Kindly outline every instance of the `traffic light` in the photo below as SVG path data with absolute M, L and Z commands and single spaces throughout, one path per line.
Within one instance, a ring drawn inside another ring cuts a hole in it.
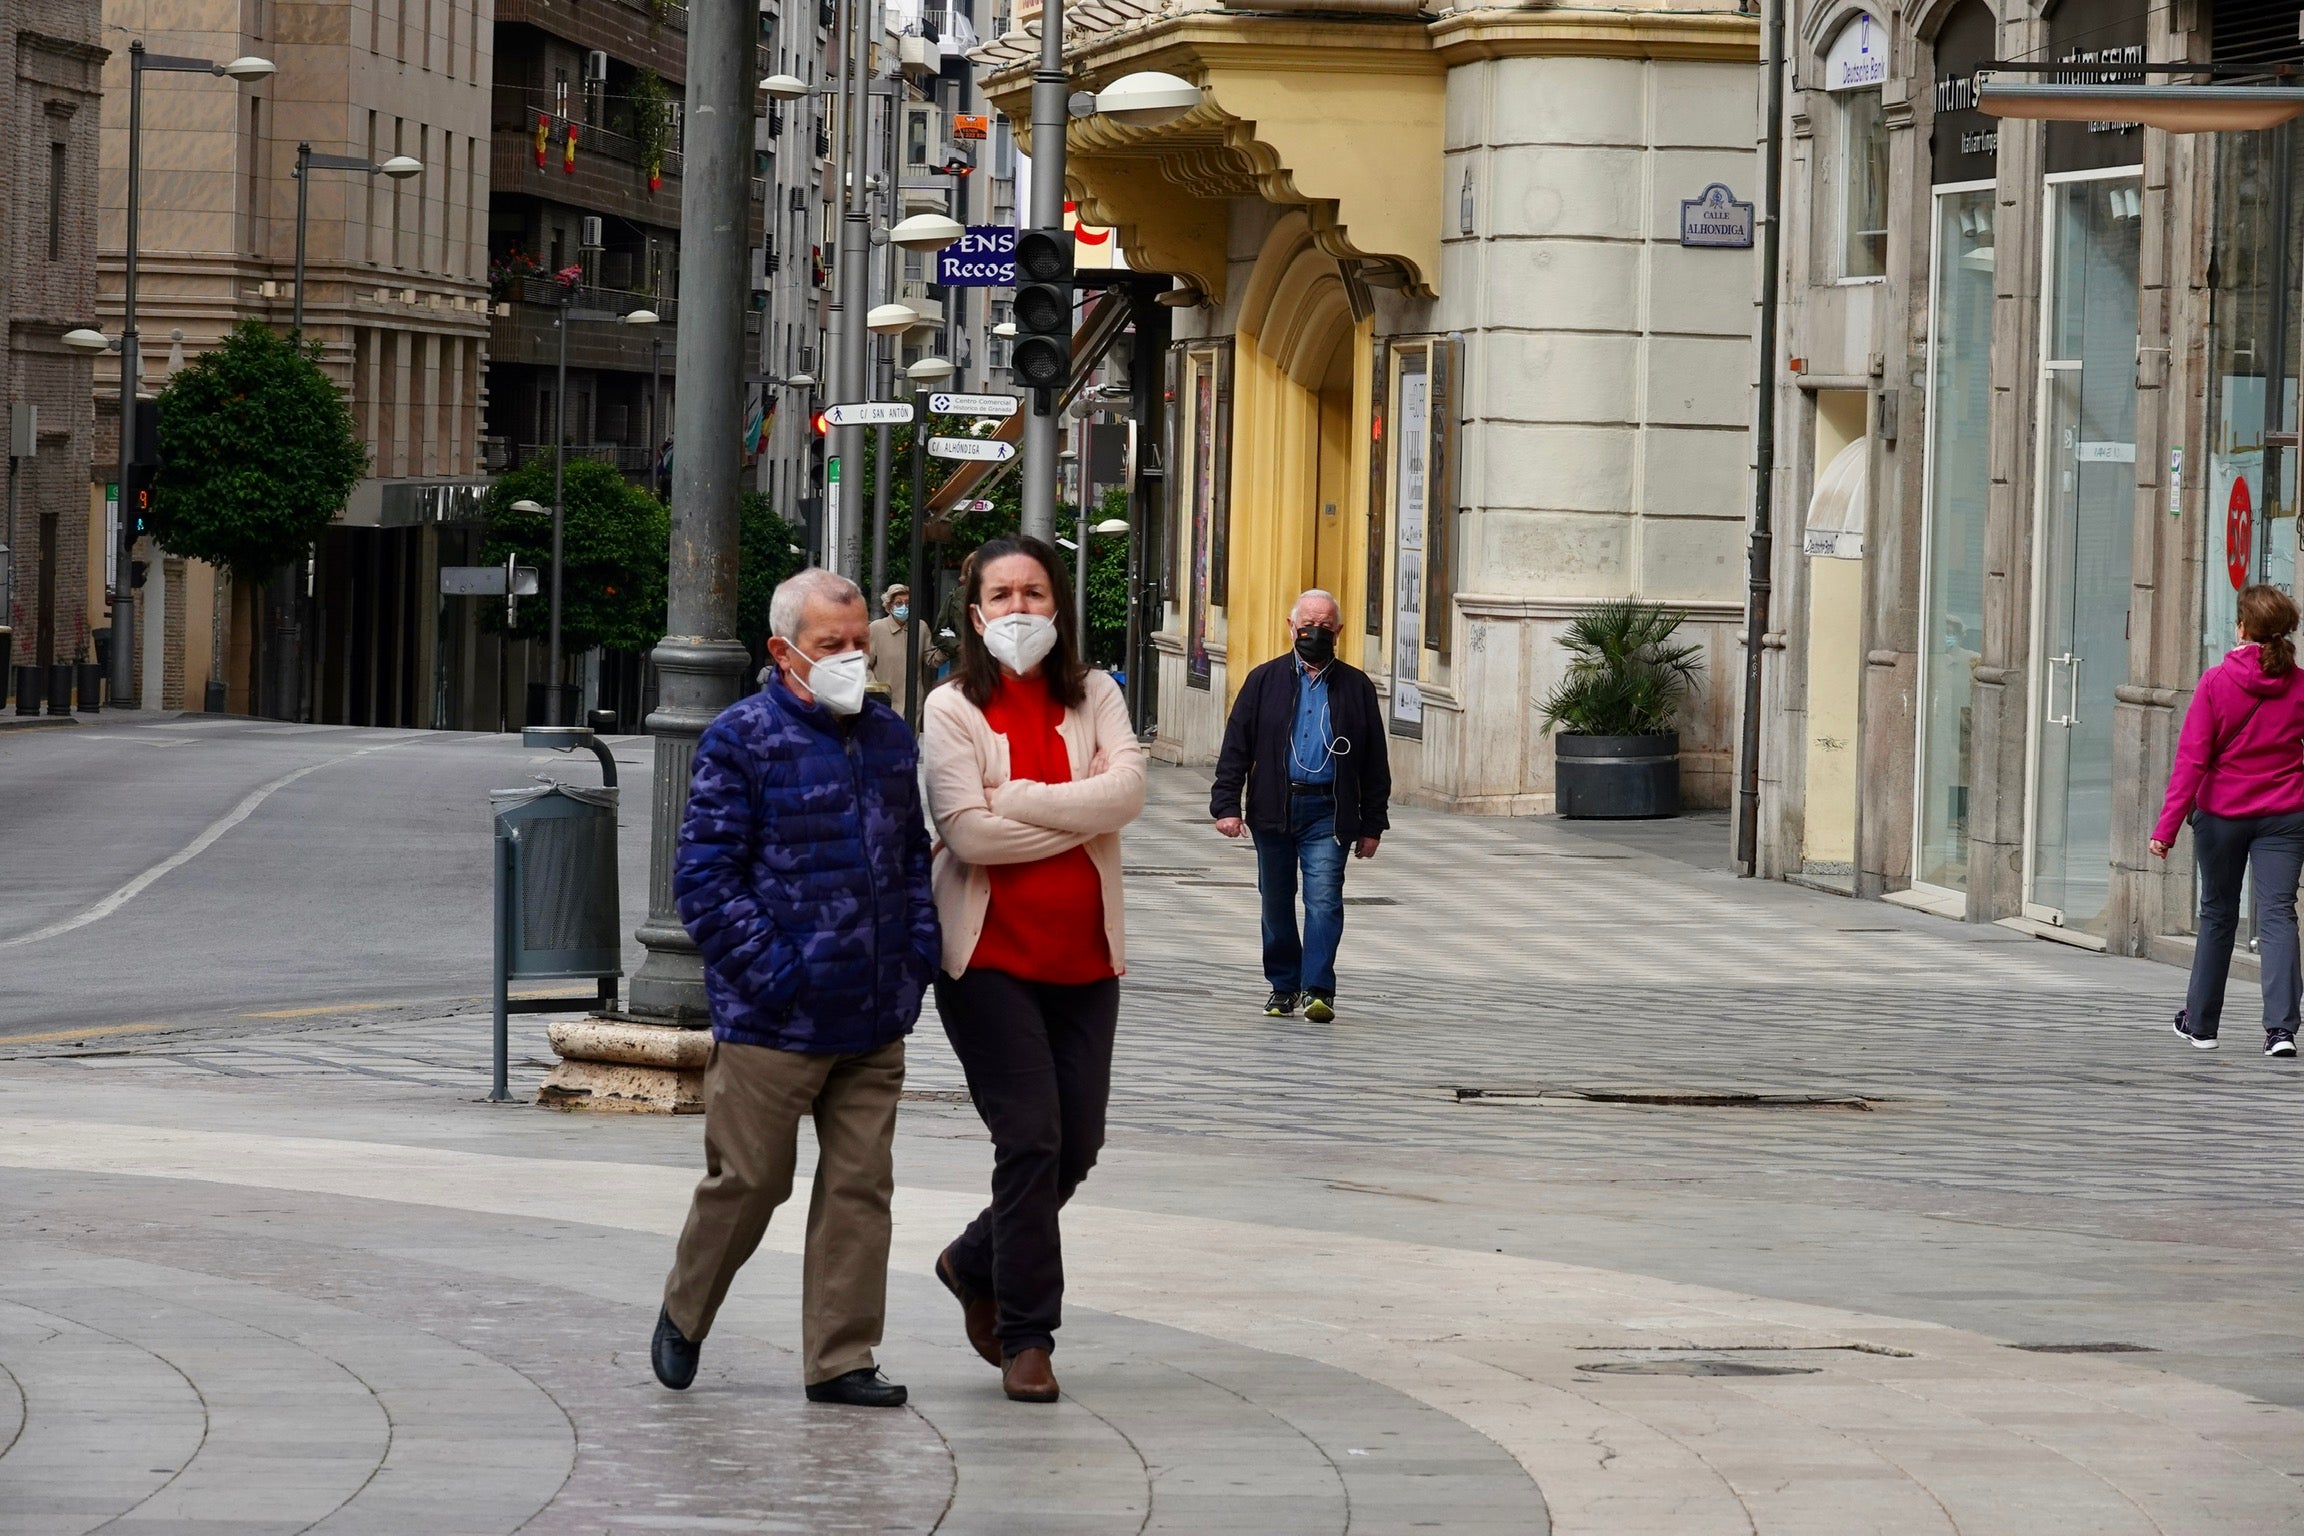
M 1073 236 L 1067 229 L 1027 229 L 1018 233 L 1015 250 L 1016 292 L 1012 311 L 1018 334 L 1012 348 L 1010 366 L 1017 384 L 1037 390 L 1059 388 L 1070 373 L 1073 293 Z
M 819 439 L 826 437 L 830 429 L 827 417 L 828 407 L 812 410 L 810 417 L 810 429 L 812 434 Z
M 122 488 L 123 515 L 132 517 L 134 533 L 140 537 L 148 531 L 155 483 L 163 462 L 159 448 L 159 403 L 151 400 L 135 401 L 131 450 L 126 481 Z

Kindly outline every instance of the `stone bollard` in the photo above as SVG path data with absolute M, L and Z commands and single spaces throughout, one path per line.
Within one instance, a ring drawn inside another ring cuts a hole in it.
M 709 1030 L 639 1022 L 595 1015 L 548 1025 L 548 1040 L 561 1059 L 538 1091 L 538 1104 L 556 1109 L 669 1114 L 702 1113 L 703 1074 L 713 1040 Z

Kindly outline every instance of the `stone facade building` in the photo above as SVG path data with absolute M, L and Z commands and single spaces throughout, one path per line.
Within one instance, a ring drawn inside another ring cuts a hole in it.
M 2177 730 L 2199 674 L 2231 645 L 2234 593 L 2255 580 L 2295 589 L 2300 180 L 2297 129 L 2181 136 L 2129 123 L 2000 121 L 1977 111 L 1975 72 L 1992 61 L 2030 61 L 2048 73 L 2085 64 L 2104 83 L 2166 79 L 2125 68 L 2190 60 L 2266 70 L 2303 61 L 2294 8 L 2231 0 L 2170 8 L 2129 0 L 2067 0 L 2046 14 L 1974 0 L 1895 5 L 1812 0 L 1794 6 L 1786 107 L 1786 194 L 1773 611 L 1768 646 L 1759 851 L 1762 871 L 2121 953 L 2187 954 L 2195 904 L 2187 841 L 2165 863 L 2147 854 Z
M 1485 6 L 1428 12 L 1409 2 L 1354 6 L 1098 0 L 1069 11 L 1066 37 L 1077 90 L 1144 69 L 1181 75 L 1203 91 L 1198 107 L 1158 128 L 1085 117 L 1070 126 L 1067 178 L 1084 220 L 1116 227 L 1130 266 L 1174 275 L 1165 527 L 1150 556 L 1161 587 L 1157 751 L 1192 762 L 1213 758 L 1230 701 L 1250 667 L 1285 650 L 1290 599 L 1311 585 L 1338 593 L 1346 620 L 1342 654 L 1367 669 L 1384 697 L 1398 792 L 1420 802 L 1493 814 L 1549 811 L 1555 771 L 1536 705 L 1562 673 L 1561 630 L 1594 600 L 1639 596 L 1684 610 L 1709 659 L 1707 684 L 1681 727 L 1683 786 L 1696 805 L 1726 803 L 1739 671 L 1753 254 L 1683 242 L 1683 209 L 1715 194 L 1748 206 L 1754 191 L 1756 17 L 1731 5 Z M 993 45 L 986 89 L 1010 119 L 1029 121 L 1030 29 Z
M 0 367 L 11 426 L 5 522 L 4 620 L 12 629 L 10 671 L 0 673 L 0 697 L 13 688 L 13 666 L 45 666 L 92 656 L 91 630 L 105 622 L 100 586 L 91 602 L 88 484 L 91 464 L 97 460 L 89 358 L 62 345 L 63 333 L 97 323 L 95 198 L 103 50 L 99 0 L 11 0 L 0 27 L 6 58 L 0 72 L 0 262 Z
M 314 172 L 308 194 L 305 335 L 320 345 L 322 365 L 345 390 L 372 467 L 301 577 L 311 601 L 257 615 L 250 590 L 230 594 L 217 612 L 215 573 L 174 559 L 154 563 L 138 612 L 143 699 L 151 706 L 199 708 L 209 677 L 227 684 L 230 707 L 362 724 L 430 724 L 434 666 L 426 641 L 437 593 L 418 529 L 471 514 L 486 477 L 480 454 L 484 354 L 490 329 L 486 271 L 493 32 L 489 0 L 245 0 L 105 0 L 104 18 L 117 44 L 105 72 L 102 215 L 105 333 L 118 335 L 125 228 L 129 37 L 155 52 L 221 60 L 252 54 L 274 61 L 277 74 L 246 87 L 200 73 L 147 73 L 144 85 L 139 303 L 144 389 L 158 390 L 168 366 L 196 356 L 246 317 L 289 329 L 295 296 L 297 145 L 379 163 L 400 154 L 420 160 L 424 171 L 405 182 L 343 170 Z M 302 683 L 251 696 L 251 645 L 261 621 L 268 646 L 293 646 L 301 660 L 284 674 Z M 106 424 L 93 512 L 101 536 L 118 374 L 99 369 L 96 408 Z

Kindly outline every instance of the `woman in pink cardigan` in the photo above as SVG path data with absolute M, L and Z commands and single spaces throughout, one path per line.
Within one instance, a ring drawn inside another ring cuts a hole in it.
M 2260 584 L 2238 594 L 2239 645 L 2201 679 L 2182 729 L 2163 810 L 2149 847 L 2163 859 L 2189 814 L 2199 881 L 2199 924 L 2186 1007 L 2175 1017 L 2174 1032 L 2197 1049 L 2215 1049 L 2244 874 L 2254 872 L 2267 1057 L 2294 1058 L 2299 1021 L 2300 975 L 2296 905 L 2300 872 L 2304 872 L 2304 690 L 2291 637 L 2299 625 L 2299 609 L 2286 592 Z
M 966 571 L 956 676 L 926 697 L 921 742 L 930 811 L 940 840 L 932 874 L 944 948 L 935 988 L 938 1012 L 996 1148 L 990 1204 L 937 1259 L 936 1275 L 961 1302 L 970 1345 L 1001 1370 L 1007 1397 L 1049 1403 L 1059 1396 L 1050 1361 L 1064 1287 L 1057 1213 L 1092 1167 L 1103 1142 L 1124 952 L 1120 833 L 1144 805 L 1144 757 L 1117 685 L 1082 663 L 1059 559 L 1036 538 L 991 540 Z

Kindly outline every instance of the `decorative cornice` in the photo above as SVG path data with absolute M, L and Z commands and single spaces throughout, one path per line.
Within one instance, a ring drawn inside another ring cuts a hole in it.
M 1429 29 L 1435 51 L 1450 68 L 1477 60 L 1524 57 L 1587 57 L 1753 63 L 1760 58 L 1759 16 L 1724 10 L 1661 10 L 1549 7 L 1490 7 L 1457 12 L 1432 23 Z

